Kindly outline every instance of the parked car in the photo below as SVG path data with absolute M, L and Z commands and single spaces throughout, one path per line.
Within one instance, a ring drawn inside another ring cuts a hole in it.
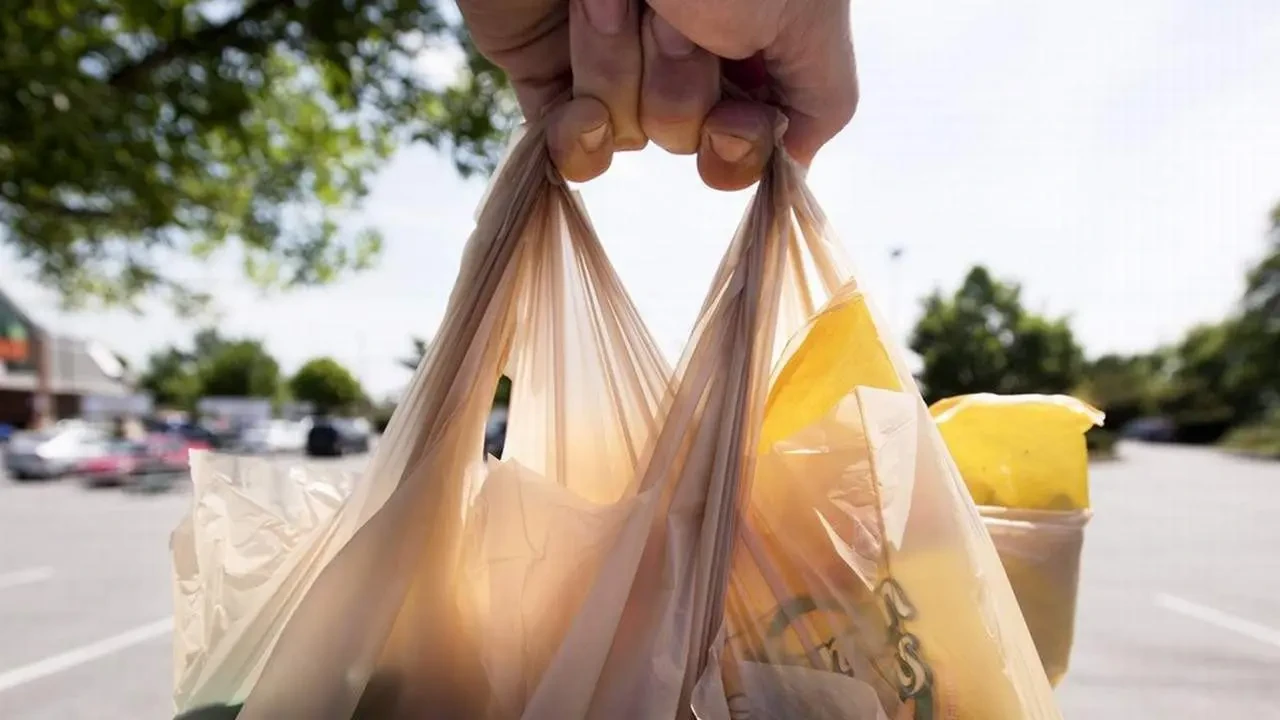
M 6 423 L 0 423 L 0 446 L 5 445 L 16 431 L 14 427 Z
M 100 453 L 77 464 L 76 473 L 88 484 L 95 487 L 108 486 L 119 486 L 152 480 L 158 477 L 170 477 L 186 472 L 189 467 L 188 447 L 183 438 L 173 434 L 155 434 L 142 441 L 112 441 L 104 443 Z
M 353 454 L 369 453 L 371 446 L 371 433 L 372 429 L 368 421 L 363 418 L 341 419 L 336 421 L 339 429 L 345 441 L 347 452 Z
M 58 478 L 74 470 L 80 462 L 99 453 L 107 435 L 100 430 L 80 421 L 62 421 L 49 430 L 18 433 L 11 438 L 4 455 L 5 468 L 10 476 L 18 480 Z
M 1176 426 L 1170 419 L 1161 417 L 1147 417 L 1133 420 L 1122 428 L 1121 432 L 1125 438 L 1147 442 L 1165 443 L 1174 441 L 1176 434 Z
M 224 449 L 236 440 L 235 433 L 231 432 L 217 433 L 203 426 L 195 424 L 188 424 L 176 427 L 176 433 L 183 437 L 192 449 Z
M 367 453 L 370 448 L 370 435 L 362 430 L 360 426 L 342 418 L 319 418 L 314 420 L 307 434 L 306 445 L 306 455 L 313 457 L 341 457 L 345 455 Z
M 299 453 L 305 449 L 310 422 L 296 422 L 288 420 L 273 420 L 269 422 L 249 428 L 243 433 L 237 451 L 253 454 Z
M 142 463 L 144 448 L 140 443 L 125 441 L 112 441 L 103 444 L 99 453 L 80 461 L 75 469 L 76 474 L 88 485 L 95 487 L 123 485 L 133 476 Z
M 198 435 L 185 434 L 182 432 L 175 432 L 173 433 L 161 433 L 166 436 L 172 438 L 181 443 L 188 453 L 193 450 L 211 450 L 216 448 L 214 443 Z
M 186 438 L 179 434 L 166 433 L 149 436 L 144 443 L 147 455 L 152 461 L 149 467 L 159 472 L 176 473 L 186 473 L 190 467 L 190 450 L 205 449 L 210 449 L 208 445 L 200 441 Z
M 504 407 L 496 407 L 491 412 L 485 427 L 484 453 L 485 457 L 491 455 L 497 458 L 501 458 L 505 444 L 505 439 L 507 428 L 508 410 Z

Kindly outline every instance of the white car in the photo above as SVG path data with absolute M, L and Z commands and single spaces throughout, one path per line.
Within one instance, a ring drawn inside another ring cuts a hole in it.
M 257 454 L 301 453 L 305 445 L 307 432 L 310 428 L 310 422 L 297 422 L 286 420 L 274 420 L 252 427 L 246 430 L 241 440 L 241 449 L 245 452 Z
M 62 421 L 49 430 L 19 433 L 12 437 L 4 455 L 5 469 L 10 476 L 19 480 L 43 478 L 57 478 L 72 472 L 80 463 L 101 453 L 107 439 L 106 433 L 88 424 L 78 421 Z

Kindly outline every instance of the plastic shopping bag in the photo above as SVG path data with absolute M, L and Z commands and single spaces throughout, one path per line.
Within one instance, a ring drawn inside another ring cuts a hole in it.
M 193 509 L 172 534 L 171 547 L 174 575 L 176 625 L 174 635 L 174 701 L 183 711 L 246 696 L 265 654 L 255 645 L 270 635 L 247 636 L 254 615 L 271 616 L 292 594 L 289 569 L 326 530 L 352 490 L 352 474 L 323 463 L 304 463 L 255 457 L 238 457 L 198 451 L 191 453 Z
M 1020 509 L 1077 511 L 1088 509 L 1088 457 L 1084 435 L 1087 430 L 1102 423 L 1105 415 L 1078 399 L 1062 395 L 1013 395 L 975 394 L 941 400 L 930 407 L 932 413 L 976 504 Z
M 200 673 L 178 700 L 178 711 L 211 703 L 244 703 L 241 720 L 345 720 L 352 718 L 692 719 L 795 718 L 829 719 L 1058 718 L 1051 691 L 990 540 L 910 377 L 847 271 L 796 166 L 780 154 L 772 160 L 715 277 L 682 360 L 668 368 L 609 264 L 578 199 L 553 171 L 541 126 L 533 125 L 512 147 L 484 201 L 441 328 L 367 470 L 333 514 L 300 537 L 268 571 L 219 589 L 205 568 L 179 578 L 179 627 L 198 626 L 202 592 L 236 595 Z M 477 460 L 492 385 L 504 371 L 514 380 L 504 459 Z M 252 513 L 196 538 L 221 543 L 224 564 L 252 556 L 263 528 Z M 837 337 L 855 352 L 846 358 L 818 347 L 823 337 Z
M 771 389 L 762 434 L 763 455 L 748 515 L 752 532 L 744 533 L 731 582 L 737 600 L 729 646 L 741 656 L 762 657 L 773 663 L 829 668 L 869 681 L 885 708 L 893 708 L 895 697 L 912 696 L 916 703 L 916 717 L 998 718 L 1057 717 L 1057 712 L 1000 564 L 897 349 L 890 346 L 868 301 L 854 283 L 846 284 L 792 341 Z
M 1056 685 L 1066 675 L 1073 639 L 1084 528 L 1091 516 L 1088 498 L 1088 458 L 1084 432 L 1103 421 L 1103 413 L 1072 397 L 1035 395 L 1001 396 L 982 394 L 945 399 L 930 408 L 979 508 L 1005 569 L 1051 682 Z

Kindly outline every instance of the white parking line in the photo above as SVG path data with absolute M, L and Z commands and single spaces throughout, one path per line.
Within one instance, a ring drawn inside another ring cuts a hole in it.
M 137 627 L 99 641 L 64 652 L 27 665 L 0 672 L 0 693 L 108 656 L 136 645 L 170 634 L 173 626 L 172 617 Z
M 35 567 L 6 573 L 0 574 L 0 589 L 5 589 L 42 582 L 51 579 L 55 573 L 52 567 Z
M 1233 615 L 1168 594 L 1161 593 L 1155 596 L 1156 604 L 1166 609 L 1236 633 L 1259 642 L 1280 648 L 1280 631 Z

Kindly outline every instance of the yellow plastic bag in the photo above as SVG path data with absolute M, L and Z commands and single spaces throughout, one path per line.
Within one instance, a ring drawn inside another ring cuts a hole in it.
M 941 400 L 930 409 L 976 505 L 1038 510 L 1082 510 L 1089 508 L 1088 485 L 1088 460 L 1084 432 L 1103 421 L 1103 414 L 1080 400 L 1062 395 L 1015 395 L 976 394 Z
M 1067 671 L 1073 637 L 1084 526 L 1091 517 L 1088 498 L 1088 459 L 1083 432 L 1104 420 L 1101 412 L 1072 397 L 1036 395 L 1004 396 L 981 394 L 944 399 L 930 408 L 979 510 L 1006 571 L 1051 682 L 1056 685 Z
M 912 697 L 915 718 L 1012 719 L 1058 717 L 1058 712 L 1000 563 L 913 382 L 860 289 L 852 282 L 844 286 L 790 343 L 772 383 L 761 432 L 760 457 L 743 534 L 730 580 L 728 650 L 740 658 L 834 670 L 858 678 L 868 679 L 886 707 L 895 707 L 895 697 Z

